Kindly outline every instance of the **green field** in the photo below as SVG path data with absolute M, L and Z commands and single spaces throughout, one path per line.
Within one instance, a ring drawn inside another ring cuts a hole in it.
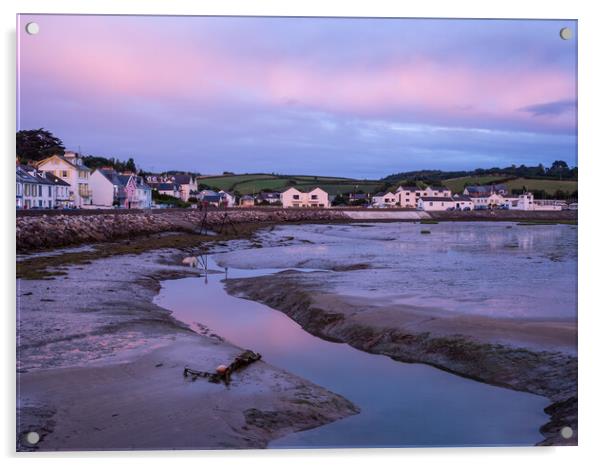
M 381 190 L 383 184 L 379 181 L 365 180 L 356 180 L 348 178 L 301 175 L 244 174 L 242 175 L 230 175 L 199 178 L 198 183 L 206 185 L 212 188 L 238 192 L 242 194 L 255 194 L 265 190 L 279 191 L 293 186 L 302 190 L 308 188 L 318 186 L 333 195 L 357 191 L 362 191 L 368 193 L 373 193 Z
M 444 180 L 443 184 L 449 188 L 455 193 L 459 193 L 463 191 L 466 184 L 475 185 L 481 185 L 499 182 L 506 185 L 510 193 L 514 189 L 521 189 L 524 187 L 528 190 L 535 190 L 544 191 L 549 195 L 554 195 L 558 190 L 563 191 L 568 193 L 572 193 L 577 190 L 577 181 L 566 181 L 547 179 L 532 179 L 518 178 L 510 180 L 506 178 L 498 176 L 483 176 L 481 177 L 466 177 Z

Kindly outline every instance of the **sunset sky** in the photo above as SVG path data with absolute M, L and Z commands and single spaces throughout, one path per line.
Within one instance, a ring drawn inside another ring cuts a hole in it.
M 454 169 L 545 163 L 560 159 L 576 166 L 576 39 L 565 41 L 559 38 L 559 29 L 569 25 L 577 35 L 574 21 L 433 20 L 382 19 L 81 16 L 23 16 L 19 19 L 18 129 L 47 128 L 64 141 L 67 147 L 84 153 L 121 158 L 133 157 L 143 169 L 158 171 L 172 169 L 212 173 L 224 171 L 335 175 L 375 179 L 395 172 L 425 168 Z M 30 20 L 40 23 L 40 33 L 31 37 L 21 31 Z

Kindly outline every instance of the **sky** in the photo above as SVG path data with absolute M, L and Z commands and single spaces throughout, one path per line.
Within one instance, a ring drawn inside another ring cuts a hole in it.
M 577 46 L 576 21 L 212 17 L 21 15 L 18 28 L 18 129 L 46 128 L 62 139 L 67 148 L 91 155 L 135 159 L 139 166 L 149 171 L 188 170 L 205 174 L 258 172 L 380 178 L 392 173 L 420 169 L 459 170 L 500 166 L 550 164 L 555 160 L 564 160 L 571 166 L 577 165 Z M 38 35 L 25 34 L 24 26 L 33 20 L 40 25 Z M 573 40 L 561 40 L 559 32 L 562 27 L 573 28 Z

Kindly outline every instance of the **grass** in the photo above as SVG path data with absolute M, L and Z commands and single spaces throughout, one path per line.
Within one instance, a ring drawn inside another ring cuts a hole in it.
M 278 191 L 291 186 L 298 188 L 302 190 L 312 187 L 319 186 L 324 189 L 330 194 L 337 195 L 352 192 L 355 190 L 373 193 L 382 189 L 382 182 L 373 180 L 357 180 L 348 178 L 336 177 L 300 175 L 243 174 L 245 175 L 227 175 L 203 178 L 199 179 L 199 183 L 218 189 L 237 191 L 242 194 L 255 194 L 263 190 L 271 190 Z M 292 180 L 295 184 L 290 184 Z
M 506 177 L 488 175 L 490 176 L 479 176 L 481 177 L 474 176 L 455 178 L 442 181 L 445 186 L 452 190 L 453 193 L 459 193 L 463 192 L 466 184 L 477 185 L 481 185 L 485 184 L 494 183 L 508 178 Z
M 520 190 L 524 187 L 529 190 L 545 191 L 547 195 L 553 196 L 559 190 L 568 193 L 572 193 L 577 190 L 577 181 L 571 180 L 535 179 L 517 178 L 507 181 L 508 177 L 498 176 L 474 176 L 470 177 L 464 177 L 445 180 L 443 184 L 449 188 L 455 193 L 462 193 L 466 184 L 479 185 L 489 184 L 499 182 L 506 184 L 510 193 L 513 189 Z

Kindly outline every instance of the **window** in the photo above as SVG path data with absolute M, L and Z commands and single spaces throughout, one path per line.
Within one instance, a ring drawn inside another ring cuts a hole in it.
M 42 200 L 38 200 L 38 207 L 43 207 L 43 202 Z
M 429 202 L 429 205 L 432 206 L 433 206 L 433 202 Z
M 293 199 L 295 200 L 299 200 L 299 195 L 293 195 Z
M 38 186 L 38 196 L 41 197 L 42 197 L 43 193 L 42 195 L 42 186 L 40 186 L 42 185 Z
M 311 195 L 311 199 L 313 200 L 317 200 L 318 198 L 318 196 L 316 195 Z
M 68 172 L 66 170 L 62 170 L 61 175 L 63 178 L 67 178 L 68 176 Z
M 50 186 L 48 186 L 48 196 L 50 196 L 51 198 L 52 194 L 52 187 Z

